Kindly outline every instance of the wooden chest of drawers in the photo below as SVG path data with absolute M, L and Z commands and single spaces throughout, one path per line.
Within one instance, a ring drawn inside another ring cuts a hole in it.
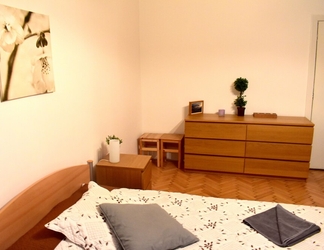
M 188 116 L 185 121 L 185 169 L 241 173 L 303 178 L 307 178 L 311 153 L 311 147 L 313 136 L 313 130 L 314 124 L 304 117 L 295 117 L 257 118 L 248 115 L 241 117 L 234 115 L 227 115 L 224 117 L 219 117 L 215 114 L 201 114 Z

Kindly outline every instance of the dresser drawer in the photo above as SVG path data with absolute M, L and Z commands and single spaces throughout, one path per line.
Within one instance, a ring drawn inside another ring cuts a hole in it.
M 313 127 L 309 127 L 287 126 L 263 125 L 247 125 L 247 141 L 255 141 L 278 142 L 297 143 L 304 144 L 312 144 L 313 132 Z
M 243 173 L 244 165 L 244 158 L 219 157 L 215 156 L 211 156 L 195 155 L 185 154 L 184 160 L 185 162 L 185 169 L 198 170 L 213 171 L 228 172 Z
M 243 141 L 232 141 L 222 140 L 200 139 L 196 139 L 186 138 L 185 141 L 185 153 L 200 154 L 210 155 L 229 156 L 233 156 L 244 157 L 245 153 L 245 142 Z
M 241 140 L 245 140 L 246 138 L 246 125 L 238 124 L 225 124 L 213 123 L 191 122 L 186 122 L 185 125 L 185 137 L 198 138 L 222 139 Z
M 252 158 L 275 159 L 283 160 L 304 161 L 309 161 L 311 154 L 311 145 L 288 144 L 280 143 L 273 143 L 251 142 L 246 142 L 246 157 Z
M 251 174 L 265 175 L 274 176 L 292 177 L 299 178 L 308 178 L 309 162 L 303 162 L 281 161 L 271 160 L 249 159 L 245 159 L 245 168 L 244 173 Z

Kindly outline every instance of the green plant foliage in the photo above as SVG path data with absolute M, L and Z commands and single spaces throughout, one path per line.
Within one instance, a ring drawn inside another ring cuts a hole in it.
M 248 80 L 245 78 L 239 77 L 241 78 L 237 78 L 234 83 L 234 88 L 238 91 L 243 94 L 244 92 L 248 87 Z
M 244 99 L 245 96 L 239 96 L 235 99 L 234 104 L 238 107 L 245 107 L 246 103 L 247 105 L 247 100 Z
M 119 140 L 119 144 L 121 144 L 123 142 L 121 138 L 120 140 L 120 138 L 115 136 L 116 135 L 111 135 L 113 136 L 108 136 L 106 137 L 106 141 L 108 145 L 110 144 L 110 140 L 114 139 Z

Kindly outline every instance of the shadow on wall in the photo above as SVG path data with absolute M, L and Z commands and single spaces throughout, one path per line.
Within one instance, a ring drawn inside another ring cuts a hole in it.
M 97 151 L 97 157 L 98 157 L 97 161 L 101 160 L 102 158 L 108 154 L 107 144 L 106 146 L 106 144 L 102 142 L 100 147 Z
M 97 157 L 96 162 L 99 162 L 102 158 L 108 154 L 107 144 L 106 146 L 106 144 L 102 142 L 100 148 L 97 149 Z M 96 173 L 96 164 L 94 164 L 93 169 L 93 173 L 95 173 Z M 92 180 L 96 181 L 96 175 L 94 174 L 93 177 L 94 179 Z

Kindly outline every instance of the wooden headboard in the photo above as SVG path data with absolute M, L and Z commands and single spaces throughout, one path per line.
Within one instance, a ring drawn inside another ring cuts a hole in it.
M 58 171 L 38 181 L 19 194 L 3 207 L 0 211 L 0 249 L 5 249 L 12 245 L 13 243 L 33 227 L 56 205 L 70 196 L 83 185 L 89 183 L 92 170 L 93 163 L 90 159 L 87 164 L 69 167 Z

